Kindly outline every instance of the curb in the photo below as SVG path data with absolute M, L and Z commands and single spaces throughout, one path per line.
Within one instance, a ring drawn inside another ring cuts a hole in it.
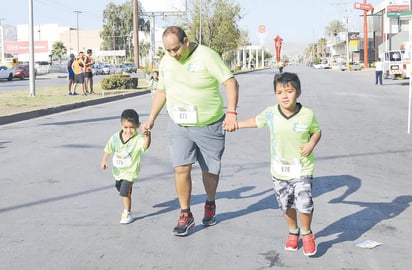
M 143 95 L 151 92 L 148 90 L 143 90 L 138 92 L 119 95 L 109 96 L 92 100 L 85 101 L 76 103 L 63 105 L 55 107 L 48 108 L 42 109 L 10 115 L 0 117 L 0 125 L 4 125 L 7 124 L 26 120 L 40 117 L 48 115 L 62 112 L 74 109 L 83 108 L 81 107 L 91 106 L 123 99 Z

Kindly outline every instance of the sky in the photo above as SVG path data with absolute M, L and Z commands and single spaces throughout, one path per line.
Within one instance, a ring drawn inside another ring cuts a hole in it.
M 296 48 L 300 46 L 306 47 L 310 44 L 325 36 L 325 27 L 334 19 L 344 20 L 345 17 L 349 17 L 349 31 L 359 31 L 361 23 L 360 17 L 364 12 L 352 8 L 355 2 L 363 2 L 363 0 L 354 1 L 344 0 L 232 0 L 240 5 L 242 18 L 239 22 L 239 27 L 243 30 L 247 30 L 252 44 L 270 46 L 275 36 L 280 35 L 283 40 L 283 48 L 288 49 Z M 76 27 L 78 14 L 80 29 L 101 29 L 102 23 L 102 13 L 108 3 L 123 4 L 127 0 L 97 0 L 93 1 L 87 0 L 33 0 L 33 12 L 34 24 L 42 24 L 55 23 L 61 26 Z M 2 24 L 28 24 L 29 0 L 12 0 L 14 8 L 0 8 L 0 20 Z M 162 25 L 173 24 L 173 20 L 156 17 L 156 25 Z M 383 0 L 370 0 L 366 2 L 373 5 L 380 4 Z M 259 25 L 265 25 L 265 30 L 264 34 L 259 34 Z M 3 3 L 9 0 L 0 0 Z M 166 1 L 164 0 L 151 0 L 155 1 Z M 81 11 L 81 13 L 74 12 Z

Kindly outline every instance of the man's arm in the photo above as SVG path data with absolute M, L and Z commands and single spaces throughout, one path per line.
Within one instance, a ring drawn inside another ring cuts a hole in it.
M 223 84 L 226 90 L 227 104 L 227 111 L 225 119 L 223 123 L 223 126 L 225 130 L 230 132 L 235 130 L 239 128 L 238 126 L 237 119 L 237 115 L 236 111 L 238 102 L 239 86 L 237 80 L 233 77 L 224 82 Z
M 147 120 L 142 126 L 142 131 L 144 134 L 152 129 L 154 125 L 155 120 L 162 109 L 166 102 L 166 95 L 165 91 L 157 90 L 154 96 L 152 101 L 151 110 L 149 116 Z

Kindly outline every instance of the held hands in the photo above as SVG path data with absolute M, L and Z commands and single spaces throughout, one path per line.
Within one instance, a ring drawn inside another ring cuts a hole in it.
M 150 136 L 151 132 L 152 127 L 153 129 L 154 124 L 155 123 L 151 122 L 148 121 L 143 124 L 142 124 L 141 128 L 142 134 L 146 136 Z
M 225 131 L 232 132 L 237 130 L 238 129 L 239 129 L 237 117 L 237 113 L 235 112 L 227 112 L 225 118 L 223 122 L 223 127 Z

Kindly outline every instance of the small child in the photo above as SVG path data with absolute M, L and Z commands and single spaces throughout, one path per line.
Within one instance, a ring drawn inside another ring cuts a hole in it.
M 146 152 L 150 145 L 151 141 L 151 137 L 150 132 L 146 131 L 143 135 L 136 132 L 140 125 L 139 116 L 135 110 L 131 109 L 127 109 L 122 112 L 121 117 L 121 131 L 116 133 L 110 137 L 104 149 L 103 158 L 101 164 L 101 169 L 106 169 L 108 166 L 107 162 L 111 154 L 113 154 L 112 163 L 113 161 L 113 167 L 112 172 L 115 179 L 115 187 L 119 192 L 122 199 L 124 209 L 121 215 L 120 224 L 128 224 L 132 222 L 133 218 L 131 214 L 131 199 L 132 187 L 140 171 L 140 159 L 142 152 Z
M 268 126 L 270 133 L 271 161 L 271 171 L 275 194 L 280 208 L 283 212 L 288 226 L 289 232 L 285 246 L 285 250 L 294 251 L 298 249 L 299 233 L 302 237 L 304 255 L 309 256 L 314 255 L 317 250 L 311 227 L 312 216 L 314 207 L 312 197 L 312 180 L 314 168 L 314 157 L 312 152 L 321 137 L 321 131 L 314 113 L 308 108 L 296 102 L 301 93 L 300 81 L 297 74 L 286 72 L 277 74 L 274 78 L 274 90 L 278 105 L 268 107 L 255 117 L 238 122 L 239 128 L 259 128 Z M 298 212 L 301 225 L 299 230 L 297 218 Z
M 157 71 L 153 71 L 152 75 L 149 82 L 151 89 L 151 94 L 154 95 L 157 87 L 158 82 L 159 78 L 158 80 L 159 72 Z

